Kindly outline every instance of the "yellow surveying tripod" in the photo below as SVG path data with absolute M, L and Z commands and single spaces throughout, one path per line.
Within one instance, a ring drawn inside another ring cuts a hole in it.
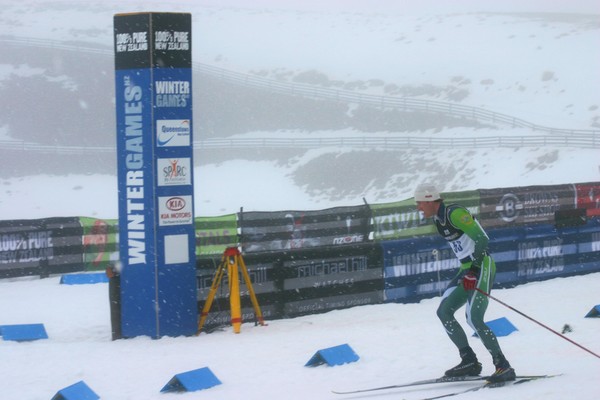
M 235 333 L 240 333 L 242 320 L 241 310 L 240 289 L 239 274 L 240 270 L 248 289 L 256 317 L 261 326 L 265 325 L 263 317 L 244 261 L 238 248 L 236 247 L 228 247 L 223 253 L 222 260 L 217 269 L 206 301 L 204 305 L 198 327 L 197 333 L 199 335 L 209 313 L 213 301 L 226 269 L 228 277 L 231 314 L 231 322 Z

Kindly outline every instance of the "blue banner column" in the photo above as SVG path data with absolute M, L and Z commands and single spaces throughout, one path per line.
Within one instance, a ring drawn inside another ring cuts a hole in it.
M 193 185 L 191 37 L 191 15 L 186 13 L 134 13 L 114 15 L 114 24 L 119 222 L 119 247 L 121 266 L 121 317 L 123 338 L 144 335 L 153 337 L 187 335 L 195 334 L 197 329 L 197 293 L 195 263 L 195 245 Z

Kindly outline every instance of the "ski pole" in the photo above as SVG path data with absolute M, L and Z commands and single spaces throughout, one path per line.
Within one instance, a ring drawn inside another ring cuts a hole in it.
M 513 311 L 548 330 L 580 348 L 597 357 L 600 358 L 600 355 L 597 354 L 583 346 L 568 338 L 562 334 L 554 330 L 538 321 L 518 310 L 505 303 L 482 290 L 478 288 L 474 289 L 491 299 L 499 303 Z

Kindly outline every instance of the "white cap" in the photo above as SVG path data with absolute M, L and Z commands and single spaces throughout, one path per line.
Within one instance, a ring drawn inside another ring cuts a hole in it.
M 414 197 L 416 202 L 429 202 L 438 200 L 441 198 L 439 192 L 434 185 L 426 183 L 418 185 L 415 191 Z

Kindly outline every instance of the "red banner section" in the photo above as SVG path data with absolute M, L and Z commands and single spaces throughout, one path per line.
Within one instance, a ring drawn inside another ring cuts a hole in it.
M 576 203 L 578 209 L 586 209 L 586 216 L 600 216 L 600 183 L 582 183 L 580 184 L 575 184 L 576 194 L 577 198 Z

